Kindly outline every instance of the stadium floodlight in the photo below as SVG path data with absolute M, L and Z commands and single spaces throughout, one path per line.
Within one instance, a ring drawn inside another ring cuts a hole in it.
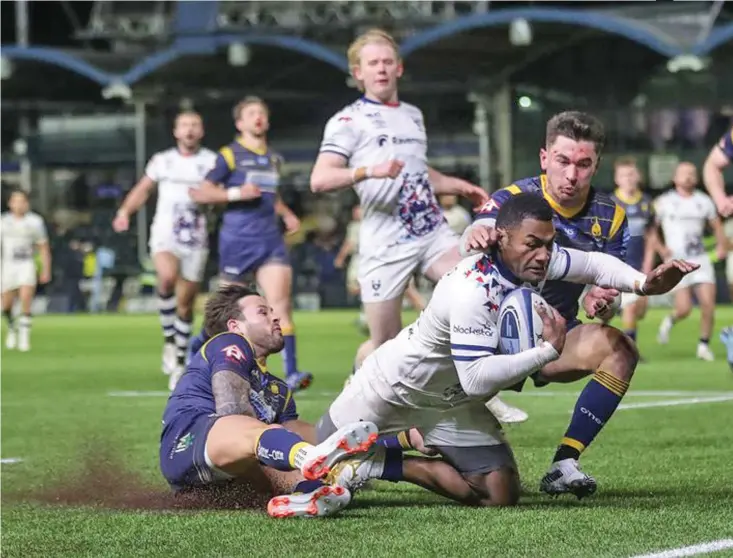
M 5 56 L 0 56 L 0 79 L 5 80 L 9 79 L 12 75 L 14 70 L 14 66 L 11 60 Z
M 528 46 L 532 43 L 533 37 L 532 29 L 529 21 L 523 18 L 519 18 L 511 21 L 509 28 L 509 41 L 514 46 Z
M 230 66 L 237 67 L 242 67 L 247 65 L 251 59 L 251 50 L 245 43 L 231 43 L 228 48 L 228 62 Z
M 532 107 L 533 103 L 531 98 L 525 95 L 521 96 L 520 96 L 518 100 L 518 104 L 521 109 L 529 109 Z

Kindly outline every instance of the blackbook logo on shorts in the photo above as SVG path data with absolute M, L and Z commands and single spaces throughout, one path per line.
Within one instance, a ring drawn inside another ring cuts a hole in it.
M 491 328 L 483 328 L 468 326 L 453 325 L 452 331 L 455 333 L 470 335 L 485 336 L 491 336 Z

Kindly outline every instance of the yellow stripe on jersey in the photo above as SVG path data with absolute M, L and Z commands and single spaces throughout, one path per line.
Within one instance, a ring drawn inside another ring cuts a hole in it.
M 609 232 L 608 237 L 610 239 L 614 238 L 620 229 L 623 223 L 626 214 L 624 208 L 617 204 L 614 213 Z
M 236 169 L 236 164 L 234 155 L 233 150 L 227 146 L 220 149 L 220 153 L 225 160 L 230 171 Z
M 513 184 L 509 186 L 504 189 L 508 191 L 513 195 L 516 195 L 521 193 L 521 188 L 516 185 Z

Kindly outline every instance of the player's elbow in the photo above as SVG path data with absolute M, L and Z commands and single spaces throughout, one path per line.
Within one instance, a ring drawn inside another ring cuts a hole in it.
M 324 173 L 323 173 L 315 169 L 314 170 L 311 175 L 310 180 L 310 188 L 313 193 L 321 193 L 327 190 L 327 183 L 325 179 Z

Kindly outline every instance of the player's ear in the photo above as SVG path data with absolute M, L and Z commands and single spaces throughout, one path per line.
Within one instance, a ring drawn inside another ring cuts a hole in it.
M 404 70 L 404 66 L 402 62 L 403 61 L 399 61 L 397 65 L 397 70 L 396 74 L 397 78 L 401 78 L 403 74 Z
M 544 147 L 540 149 L 539 154 L 541 170 L 546 172 L 548 158 L 549 156 L 547 151 Z
M 228 321 L 227 319 L 227 330 L 230 332 L 237 333 L 241 333 L 237 320 L 233 319 L 229 319 Z
M 496 228 L 497 238 L 497 244 L 500 250 L 504 249 L 508 243 L 508 234 L 505 228 Z

